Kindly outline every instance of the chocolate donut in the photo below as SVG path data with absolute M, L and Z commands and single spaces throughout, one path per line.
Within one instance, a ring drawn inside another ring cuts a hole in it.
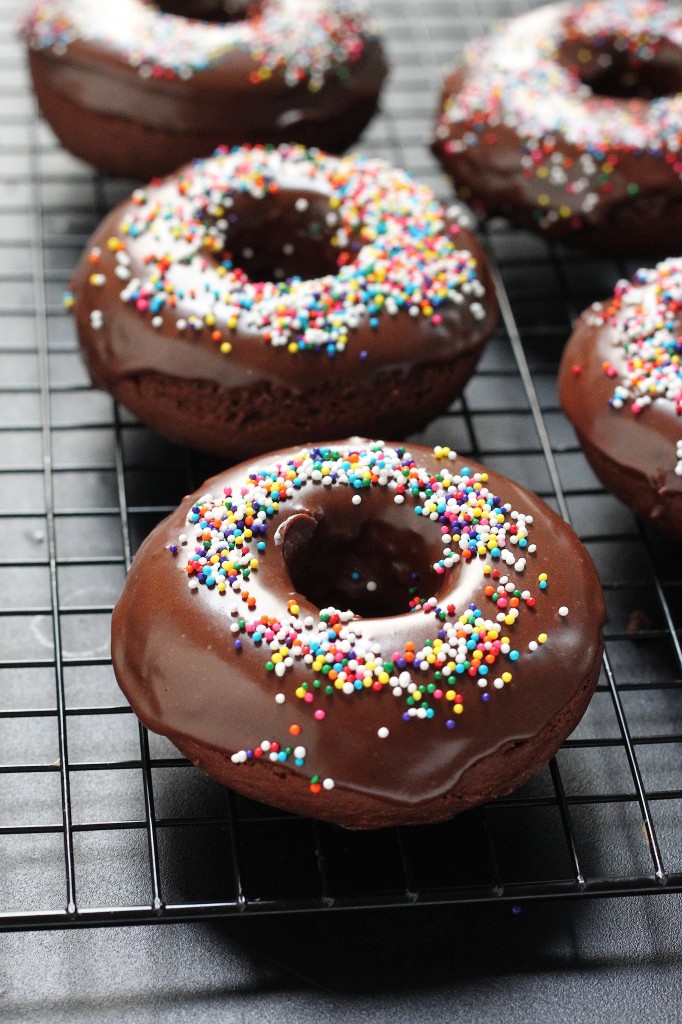
M 171 172 L 191 158 L 208 155 L 220 144 L 297 142 L 340 152 L 356 139 L 374 113 L 386 69 L 382 47 L 361 0 L 166 0 L 156 3 L 139 0 L 37 0 L 23 23 L 34 87 L 42 112 L 67 150 L 105 172 L 144 180 Z
M 665 260 L 653 269 L 640 269 L 631 282 L 620 281 L 611 300 L 591 305 L 581 316 L 563 354 L 559 378 L 560 402 L 574 427 L 588 461 L 605 486 L 660 531 L 682 539 L 682 262 L 681 258 Z
M 117 679 L 142 723 L 167 737 L 198 766 L 238 792 L 281 808 L 354 828 L 438 821 L 516 788 L 552 756 L 584 712 L 600 671 L 604 602 L 594 566 L 570 527 L 536 496 L 502 476 L 456 456 L 449 448 L 409 448 L 351 437 L 346 441 L 275 452 L 212 478 L 154 530 L 137 553 L 112 621 L 112 654 Z
M 163 182 L 138 191 L 102 223 L 75 272 L 67 303 L 74 304 L 82 350 L 94 384 L 108 391 L 146 423 L 170 439 L 234 459 L 271 448 L 274 428 L 281 444 L 302 443 L 311 436 L 342 436 L 355 430 L 400 436 L 426 423 L 462 390 L 494 325 L 496 306 L 482 248 L 461 222 L 462 208 L 443 209 L 428 189 L 379 160 L 360 157 L 332 157 L 296 146 L 238 148 L 192 164 Z
M 561 4 L 544 7 L 509 22 L 490 38 L 475 43 L 468 52 L 465 64 L 446 77 L 432 147 L 457 186 L 460 196 L 484 214 L 502 213 L 523 226 L 543 231 L 549 238 L 580 243 L 613 252 L 656 252 L 666 256 L 675 239 L 682 241 L 682 19 L 679 5 L 657 0 L 597 0 L 580 5 Z

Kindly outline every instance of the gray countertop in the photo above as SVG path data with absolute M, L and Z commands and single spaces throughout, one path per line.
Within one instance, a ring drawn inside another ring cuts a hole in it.
M 508 907 L 455 907 L 279 917 L 266 920 L 238 920 L 220 923 L 7 934 L 1 938 L 0 1019 L 45 1024 L 134 1021 L 140 1024 L 236 1021 L 245 1024 L 322 1024 L 349 1020 L 406 1024 L 413 1021 L 479 1021 L 488 1024 L 596 1024 L 607 1022 L 677 1024 L 682 1006 L 682 900 L 678 895 L 525 905 L 517 914 Z

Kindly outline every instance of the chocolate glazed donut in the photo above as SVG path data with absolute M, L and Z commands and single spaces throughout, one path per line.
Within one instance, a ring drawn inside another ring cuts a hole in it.
M 298 142 L 340 153 L 358 137 L 376 110 L 378 95 L 387 70 L 382 48 L 361 0 L 265 0 L 254 3 L 223 4 L 213 0 L 167 0 L 159 5 L 139 0 L 116 0 L 116 4 L 94 0 L 36 0 L 22 27 L 29 46 L 29 64 L 40 109 L 67 150 L 103 171 L 143 180 L 170 172 L 194 157 L 205 156 L 222 144 Z
M 679 157 L 682 140 L 682 23 L 679 5 L 657 0 L 595 0 L 582 4 L 558 4 L 540 8 L 504 25 L 495 35 L 472 46 L 465 63 L 444 81 L 432 148 L 456 184 L 460 196 L 482 214 L 502 214 L 553 239 L 584 244 L 606 251 L 667 254 L 682 237 L 682 162 Z
M 356 828 L 438 821 L 517 787 L 553 755 L 585 710 L 599 673 L 604 603 L 592 561 L 568 525 L 535 496 L 505 478 L 455 456 L 448 448 L 410 448 L 353 438 L 348 441 L 276 452 L 211 479 L 151 533 L 137 554 L 112 621 L 112 652 L 117 679 L 144 725 L 169 737 L 196 765 L 239 792 L 288 810 Z
M 682 347 L 680 343 L 682 296 L 682 259 L 662 261 L 656 268 L 639 270 L 631 282 L 621 280 L 610 300 L 594 304 L 582 314 L 564 351 L 559 376 L 560 403 L 575 429 L 587 460 L 606 487 L 659 531 L 682 540 Z
M 462 221 L 462 207 L 442 208 L 428 189 L 381 161 L 362 157 L 334 158 L 298 147 L 236 149 L 196 163 L 164 182 L 139 190 L 101 224 L 73 276 L 73 300 L 83 354 L 94 384 L 109 391 L 144 422 L 171 439 L 234 459 L 271 448 L 274 429 L 282 444 L 303 442 L 312 436 L 344 435 L 360 428 L 379 434 L 404 434 L 426 423 L 459 394 L 474 368 L 495 321 L 496 305 L 483 250 Z

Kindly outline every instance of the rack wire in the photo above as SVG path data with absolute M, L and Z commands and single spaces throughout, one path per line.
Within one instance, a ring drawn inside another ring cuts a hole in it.
M 61 295 L 81 248 L 105 212 L 130 192 L 131 184 L 96 175 L 63 152 L 37 116 L 15 30 L 20 0 L 0 1 L 0 237 L 0 929 L 45 928 L 356 908 L 605 896 L 682 891 L 682 560 L 679 546 L 652 536 L 593 477 L 558 406 L 555 382 L 560 351 L 578 312 L 636 266 L 557 247 L 496 221 L 486 228 L 503 318 L 464 397 L 412 440 L 448 444 L 526 483 L 572 522 L 596 561 L 609 607 L 603 673 L 586 717 L 549 766 L 513 795 L 439 825 L 356 834 L 268 809 L 235 795 L 195 771 L 168 742 L 141 729 L 114 683 L 109 654 L 109 617 L 133 554 L 150 528 L 219 466 L 155 437 L 104 395 L 91 390 L 78 356 L 73 325 L 62 309 Z M 446 197 L 450 191 L 425 146 L 442 73 L 494 17 L 522 12 L 524 1 L 375 0 L 376 15 L 386 35 L 393 72 L 381 112 L 362 140 L 362 148 L 407 168 Z

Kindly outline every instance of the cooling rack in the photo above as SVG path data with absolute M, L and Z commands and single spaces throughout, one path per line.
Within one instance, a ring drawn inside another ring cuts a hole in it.
M 599 686 L 583 721 L 549 766 L 515 794 L 438 826 L 355 834 L 264 808 L 231 793 L 199 774 L 165 741 L 140 728 L 115 685 L 109 657 L 109 618 L 132 556 L 149 529 L 219 465 L 156 438 L 88 384 L 60 298 L 79 252 L 105 211 L 129 193 L 132 184 L 96 175 L 63 152 L 36 114 L 15 32 L 20 0 L 0 0 L 0 412 L 0 927 L 17 929 L 111 924 L 350 908 L 609 896 L 682 890 L 682 562 L 680 547 L 651 536 L 594 479 L 558 406 L 555 382 L 558 357 L 576 314 L 636 267 L 553 246 L 496 221 L 486 228 L 502 313 L 501 324 L 463 398 L 412 441 L 449 444 L 522 481 L 545 497 L 578 530 L 598 566 L 608 605 L 605 660 Z M 452 0 L 375 0 L 374 7 L 387 39 L 393 72 L 381 112 L 363 138 L 362 148 L 406 167 L 445 197 L 450 191 L 425 146 L 441 75 L 469 40 L 484 32 L 493 18 L 522 12 L 523 0 L 464 2 Z

